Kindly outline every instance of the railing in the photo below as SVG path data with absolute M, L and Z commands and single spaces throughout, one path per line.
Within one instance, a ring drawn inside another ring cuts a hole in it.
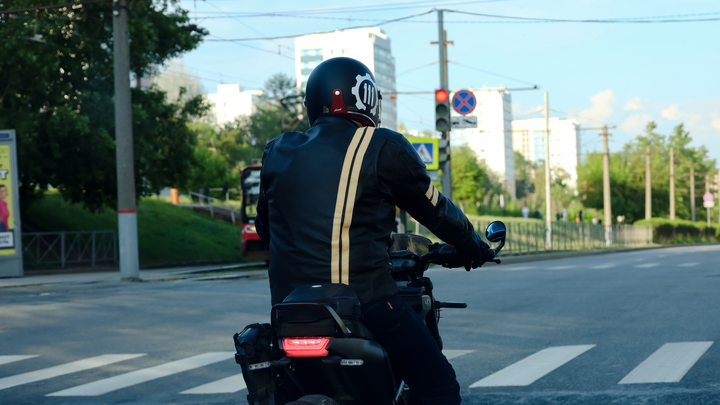
M 606 247 L 605 232 L 605 226 L 585 223 L 557 222 L 552 222 L 552 249 L 546 249 L 546 236 L 547 224 L 542 222 L 522 222 L 506 221 L 507 232 L 506 243 L 500 255 L 526 255 L 549 251 L 574 251 L 598 249 Z M 612 226 L 612 247 L 629 247 L 646 246 L 652 244 L 652 227 L 641 225 L 626 225 L 618 224 Z M 476 225 L 476 231 L 482 234 L 489 223 L 478 221 Z M 420 226 L 420 234 L 424 235 L 428 233 L 424 227 Z
M 98 262 L 111 262 L 117 265 L 117 231 L 87 231 L 85 232 L 50 232 L 22 233 L 23 245 L 23 260 L 25 265 L 59 264 L 63 267 L 70 263 L 90 263 L 93 267 Z
M 208 207 L 210 216 L 214 218 L 214 213 L 213 206 L 228 210 L 230 211 L 231 219 L 234 225 L 236 221 L 235 215 L 240 213 L 240 211 L 233 207 L 228 201 L 224 201 L 220 199 L 197 193 L 193 192 L 188 192 L 188 195 L 193 205 L 204 207 Z M 197 203 L 195 203 L 195 199 L 197 199 Z

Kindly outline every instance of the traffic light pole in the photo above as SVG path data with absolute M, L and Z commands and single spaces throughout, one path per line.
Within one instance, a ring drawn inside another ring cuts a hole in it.
M 447 91 L 449 86 L 448 81 L 447 67 L 448 62 L 447 57 L 447 45 L 443 23 L 443 10 L 437 10 L 438 14 L 438 33 L 439 37 L 438 42 L 440 73 L 440 88 Z M 450 130 L 441 132 L 442 139 L 447 140 L 448 141 L 447 152 L 447 159 L 441 166 L 442 175 L 440 180 L 441 184 L 442 192 L 448 199 L 452 200 L 451 156 L 450 149 Z
M 113 10 L 114 68 L 115 112 L 117 186 L 118 195 L 117 199 L 120 261 L 120 276 L 123 281 L 139 281 L 139 254 L 137 234 L 137 224 L 135 194 L 131 97 L 129 74 L 129 41 L 127 0 L 115 0 Z

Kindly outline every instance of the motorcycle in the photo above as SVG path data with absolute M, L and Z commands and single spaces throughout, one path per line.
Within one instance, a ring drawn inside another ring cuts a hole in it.
M 386 352 L 374 339 L 372 334 L 362 323 L 360 303 L 355 292 L 345 284 L 320 284 L 298 287 L 282 302 L 272 307 L 270 324 L 253 324 L 233 337 L 237 351 L 236 362 L 241 365 L 248 390 L 248 403 L 255 405 L 361 405 L 366 404 L 411 405 L 409 388 L 392 369 Z M 392 265 L 392 274 L 404 302 L 422 318 L 441 350 L 443 345 L 438 326 L 441 310 L 445 308 L 467 308 L 467 303 L 438 301 L 434 296 L 432 281 L 423 275 L 432 263 L 446 267 L 460 267 L 465 264 L 458 263 L 454 247 L 444 243 L 433 243 L 425 237 L 409 234 L 394 234 L 389 252 Z M 505 244 L 506 228 L 502 222 L 496 221 L 487 226 L 486 235 L 488 241 L 500 245 L 491 250 L 494 262 L 501 263 L 495 257 Z

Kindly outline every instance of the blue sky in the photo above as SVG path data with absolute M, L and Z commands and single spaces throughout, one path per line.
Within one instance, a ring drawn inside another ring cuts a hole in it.
M 539 84 L 542 90 L 512 92 L 514 112 L 518 116 L 541 117 L 532 112 L 543 103 L 543 91 L 549 91 L 550 108 L 578 117 L 585 127 L 594 127 L 604 123 L 617 126 L 612 132 L 611 151 L 641 132 L 647 121 L 656 120 L 662 133 L 669 133 L 675 125 L 684 122 L 696 145 L 706 144 L 713 158 L 720 160 L 720 21 L 652 24 L 528 23 L 499 23 L 500 19 L 445 12 L 447 37 L 456 43 L 449 48 L 449 78 L 451 89 L 503 85 L 509 88 L 528 87 L 526 82 Z M 510 16 L 562 19 L 596 19 L 682 15 L 708 13 L 694 18 L 720 18 L 720 3 L 716 0 L 548 0 L 544 1 L 516 0 L 473 2 L 458 0 L 419 1 L 397 0 L 335 3 L 309 0 L 302 2 L 278 0 L 254 1 L 215 0 L 200 1 L 182 0 L 182 6 L 198 17 L 198 24 L 210 30 L 208 39 L 270 37 L 302 34 L 368 24 L 421 13 L 437 8 Z M 226 83 L 237 82 L 249 89 L 260 88 L 271 74 L 282 71 L 294 77 L 293 39 L 236 43 L 206 41 L 183 58 L 187 69 L 196 69 L 207 91 L 212 93 L 221 79 Z M 439 75 L 437 46 L 429 43 L 437 40 L 436 12 L 410 20 L 426 22 L 397 22 L 381 26 L 391 39 L 395 59 L 398 91 L 433 90 L 439 86 Z M 398 95 L 399 120 L 412 129 L 430 129 L 434 120 L 432 95 Z M 239 13 L 277 13 L 347 7 L 367 6 L 371 11 L 294 13 L 292 17 L 239 17 Z M 583 132 L 583 152 L 602 148 L 596 131 Z M 522 80 L 515 81 L 471 69 L 475 68 Z M 566 117 L 558 112 L 550 116 Z

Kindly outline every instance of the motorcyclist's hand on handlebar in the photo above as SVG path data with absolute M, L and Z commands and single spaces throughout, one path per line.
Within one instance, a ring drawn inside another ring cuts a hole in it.
M 482 266 L 486 262 L 494 259 L 495 253 L 486 243 L 480 241 L 481 245 L 480 247 L 472 250 L 471 252 L 464 249 L 456 249 L 455 255 L 457 259 L 452 261 L 459 264 L 459 265 L 448 267 L 464 267 L 468 271 Z

